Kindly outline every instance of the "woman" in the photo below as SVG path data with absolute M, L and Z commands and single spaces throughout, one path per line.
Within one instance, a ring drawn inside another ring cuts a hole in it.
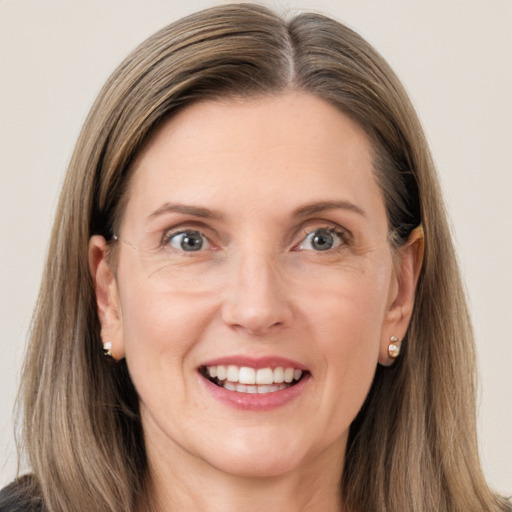
M 61 195 L 23 378 L 24 438 L 33 473 L 3 492 L 4 509 L 39 507 L 49 511 L 236 510 L 426 511 L 509 510 L 508 505 L 489 490 L 480 471 L 475 434 L 472 335 L 438 184 L 421 128 L 399 81 L 379 55 L 353 31 L 320 15 L 302 14 L 286 22 L 262 7 L 243 4 L 215 8 L 184 19 L 155 34 L 124 61 L 105 85 L 80 134 Z

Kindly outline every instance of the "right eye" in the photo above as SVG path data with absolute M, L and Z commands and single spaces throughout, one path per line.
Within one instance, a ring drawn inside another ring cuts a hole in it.
M 346 245 L 346 235 L 343 231 L 333 228 L 327 227 L 317 229 L 306 234 L 306 235 L 302 242 L 295 248 L 298 250 L 310 250 L 320 252 L 335 250 Z
M 167 244 L 173 248 L 187 252 L 194 252 L 209 248 L 210 244 L 209 240 L 202 234 L 199 231 L 188 230 L 172 233 L 166 237 L 165 244 Z

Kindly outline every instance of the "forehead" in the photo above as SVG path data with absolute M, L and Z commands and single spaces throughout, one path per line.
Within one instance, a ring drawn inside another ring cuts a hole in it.
M 237 206 L 239 210 L 263 211 L 272 208 L 285 211 L 300 207 L 301 203 L 330 200 L 346 200 L 370 207 L 372 201 L 382 203 L 381 195 L 373 175 L 372 147 L 363 129 L 347 116 L 325 101 L 307 93 L 291 92 L 278 96 L 220 102 L 206 101 L 191 105 L 167 121 L 150 139 L 136 159 L 128 192 L 127 214 L 146 215 L 166 202 L 175 202 L 196 204 L 222 210 Z

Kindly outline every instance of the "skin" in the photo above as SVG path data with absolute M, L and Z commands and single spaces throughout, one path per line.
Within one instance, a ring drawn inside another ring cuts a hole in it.
M 95 282 L 103 340 L 112 342 L 115 358 L 125 357 L 139 397 L 149 463 L 151 494 L 159 510 L 239 511 L 276 510 L 342 511 L 338 489 L 349 427 L 367 395 L 377 364 L 392 364 L 386 352 L 391 335 L 402 339 L 410 318 L 418 272 L 421 265 L 422 239 L 418 230 L 395 256 L 389 242 L 386 212 L 380 190 L 374 178 L 370 142 L 362 129 L 345 115 L 322 100 L 305 93 L 291 92 L 274 97 L 199 103 L 185 109 L 162 126 L 139 154 L 128 191 L 127 205 L 120 224 L 115 270 L 109 266 L 103 238 L 95 236 L 90 241 L 90 263 Z M 197 368 L 207 360 L 231 355 L 288 357 L 306 366 L 311 375 L 300 396 L 280 407 L 266 411 L 244 411 L 217 401 L 207 391 Z M 161 246 L 166 234 L 186 229 L 198 230 L 206 236 L 203 250 L 190 253 L 178 247 Z M 331 230 L 335 247 L 319 252 L 307 235 L 322 228 Z M 215 217 L 198 216 L 196 212 L 161 211 L 170 204 L 191 205 L 217 213 Z M 337 202 L 337 207 L 321 208 L 327 202 Z

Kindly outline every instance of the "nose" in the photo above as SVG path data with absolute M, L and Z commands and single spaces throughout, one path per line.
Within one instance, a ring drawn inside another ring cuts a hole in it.
M 240 257 L 231 274 L 231 279 L 227 286 L 222 308 L 222 321 L 231 328 L 245 331 L 252 335 L 257 335 L 261 336 L 289 326 L 293 316 L 293 312 L 290 302 L 286 298 L 290 296 L 282 270 L 271 255 L 252 254 Z

